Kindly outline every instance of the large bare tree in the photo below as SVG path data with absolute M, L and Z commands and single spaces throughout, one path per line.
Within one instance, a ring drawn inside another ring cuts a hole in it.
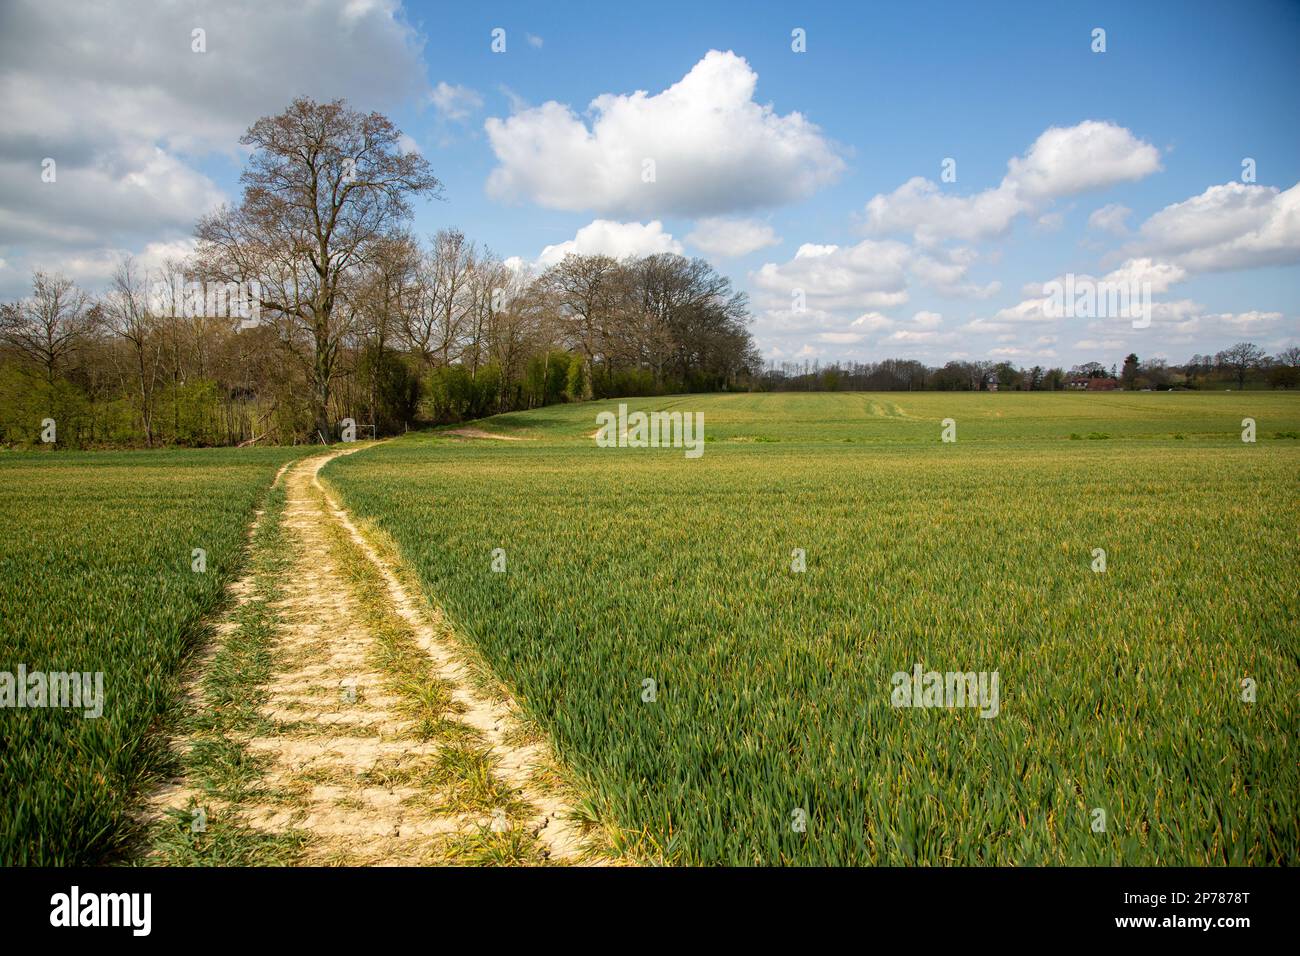
M 410 197 L 439 194 L 442 185 L 420 155 L 400 150 L 400 132 L 384 115 L 352 111 L 341 99 L 324 104 L 300 97 L 282 114 L 257 120 L 240 141 L 254 150 L 242 177 L 245 192 L 238 207 L 225 207 L 198 222 L 199 258 L 205 278 L 221 282 L 260 283 L 258 303 L 265 317 L 276 323 L 282 342 L 300 359 L 309 385 L 311 414 L 321 438 L 331 435 L 330 397 L 341 347 L 356 311 L 339 306 L 383 241 L 401 228 L 411 214 Z

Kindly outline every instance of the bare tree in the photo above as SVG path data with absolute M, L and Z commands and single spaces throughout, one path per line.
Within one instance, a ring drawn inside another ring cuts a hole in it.
M 626 289 L 625 277 L 619 261 L 607 255 L 584 255 L 568 254 L 542 276 L 541 283 L 557 309 L 556 317 L 566 337 L 574 347 L 582 350 L 589 362 L 604 358 L 615 317 Z
M 255 149 L 242 178 L 244 193 L 238 208 L 225 207 L 200 221 L 197 232 L 204 271 L 220 282 L 260 282 L 259 304 L 277 324 L 283 342 L 300 359 L 309 384 L 311 413 L 320 436 L 331 434 L 330 407 L 331 389 L 341 346 L 355 312 L 337 306 L 381 239 L 400 227 L 411 215 L 410 196 L 437 195 L 442 187 L 421 155 L 398 151 L 400 133 L 384 115 L 351 111 L 341 99 L 322 104 L 300 97 L 282 114 L 257 120 L 240 141 Z
M 91 306 L 89 298 L 68 278 L 37 271 L 33 273 L 33 291 L 29 298 L 0 307 L 0 339 L 43 368 L 48 383 L 53 384 L 57 373 L 93 334 L 97 323 L 97 313 Z
M 459 357 L 462 336 L 467 320 L 473 309 L 473 292 L 471 278 L 475 267 L 476 249 L 458 229 L 443 229 L 432 237 L 425 255 L 421 275 L 420 308 L 409 315 L 407 329 L 407 338 L 429 366 L 437 362 L 445 367 Z
M 116 267 L 109 292 L 104 301 L 104 314 L 109 329 L 130 346 L 132 371 L 135 381 L 146 445 L 152 446 L 154 438 L 153 416 L 154 396 L 161 356 L 157 333 L 158 321 L 151 309 L 144 275 L 131 257 L 126 257 Z

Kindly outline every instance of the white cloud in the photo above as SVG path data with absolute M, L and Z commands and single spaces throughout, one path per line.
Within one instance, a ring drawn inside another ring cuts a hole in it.
M 879 331 L 891 328 L 895 324 L 894 320 L 878 312 L 866 312 L 851 322 L 853 327 L 861 327 L 866 331 Z
M 1268 329 L 1280 323 L 1283 318 L 1282 313 L 1275 311 L 1268 312 L 1253 310 L 1248 312 L 1238 313 L 1223 313 L 1211 314 L 1199 317 L 1202 321 L 1224 325 L 1238 331 L 1243 334 Z
M 990 349 L 988 353 L 991 357 L 1017 360 L 1034 359 L 1053 359 L 1057 354 L 1054 349 L 1039 347 L 1004 346 Z
M 930 244 L 946 239 L 972 241 L 1005 234 L 1015 217 L 1029 209 L 1011 188 L 997 187 L 967 197 L 946 193 L 936 182 L 915 176 L 889 194 L 877 194 L 866 204 L 866 227 L 874 234 L 911 233 L 918 242 Z
M 426 83 L 419 36 L 404 20 L 398 0 L 376 0 L 366 3 L 320 0 L 306 18 L 295 7 L 236 0 L 206 9 L 198 22 L 190 5 L 124 1 L 116 4 L 7 3 L 0 40 L 0 241 L 18 284 L 6 272 L 0 296 L 23 293 L 30 268 L 84 269 L 88 277 L 121 251 L 143 251 L 149 242 L 167 242 L 190 233 L 197 218 L 223 197 L 210 178 L 196 167 L 210 153 L 243 159 L 239 138 L 258 117 L 281 112 L 295 93 L 323 100 L 341 96 L 364 108 L 379 109 L 421 95 Z M 41 183 L 39 165 L 46 156 L 57 161 L 57 182 Z M 206 30 L 206 53 L 191 51 L 191 30 L 198 24 Z
M 1150 295 L 1164 294 L 1172 286 L 1187 279 L 1187 271 L 1170 263 L 1144 258 L 1137 258 L 1128 260 L 1099 279 L 1086 273 L 1076 273 L 1073 277 L 1074 287 L 1081 290 L 1087 282 L 1142 291 L 1143 284 L 1149 284 Z M 1054 322 L 1062 317 L 1052 306 L 1052 299 L 1044 290 L 1048 283 L 1032 284 L 1025 286 L 1025 298 L 1016 305 L 999 310 L 994 316 L 994 321 L 999 323 Z M 1050 280 L 1064 289 L 1067 285 L 1067 276 L 1062 275 Z
M 1090 215 L 1088 221 L 1088 227 L 1095 230 L 1120 235 L 1127 233 L 1126 219 L 1133 213 L 1131 209 L 1121 204 L 1109 203 L 1093 211 Z
M 1004 333 L 1009 331 L 1014 327 L 1010 324 L 1005 322 L 996 322 L 981 318 L 977 318 L 961 326 L 961 331 L 976 333 Z
M 1011 159 L 1006 180 L 1015 185 L 1020 195 L 1032 201 L 1078 194 L 1128 181 L 1136 181 L 1160 169 L 1159 154 L 1154 146 L 1138 139 L 1127 129 L 1111 123 L 1089 120 L 1070 127 L 1051 127 L 1038 137 L 1025 156 Z
M 662 223 L 656 220 L 648 223 L 629 222 L 625 223 L 598 219 L 578 230 L 574 238 L 558 244 L 545 246 L 538 258 L 537 265 L 544 268 L 560 261 L 569 253 L 584 255 L 603 254 L 618 258 L 665 253 L 682 254 L 682 245 L 663 229 Z
M 949 298 L 987 298 L 1001 287 L 997 281 L 981 286 L 964 281 L 977 256 L 973 249 L 962 248 L 921 253 L 902 241 L 866 239 L 850 247 L 808 243 L 800 246 L 793 259 L 781 264 L 767 263 L 749 277 L 759 291 L 759 303 L 776 309 L 788 306 L 795 289 L 802 290 L 808 306 L 843 312 L 893 308 L 909 300 L 909 284 L 913 279 Z
M 776 205 L 806 197 L 837 178 L 845 165 L 817 127 L 795 111 L 784 116 L 753 99 L 758 76 L 737 54 L 712 50 L 680 81 L 660 93 L 604 94 L 590 102 L 591 126 L 569 107 L 553 101 L 501 118 L 489 118 L 484 126 L 498 163 L 486 183 L 489 194 L 501 200 L 530 200 L 548 208 L 576 210 L 591 209 L 607 215 L 634 216 L 674 214 L 691 217 L 711 216 Z M 646 159 L 654 162 L 654 182 L 644 181 Z
M 170 153 L 236 152 L 239 135 L 259 116 L 282 111 L 293 93 L 325 99 L 343 96 L 372 109 L 418 94 L 425 81 L 418 34 L 404 21 L 398 0 L 379 0 L 360 6 L 341 0 L 320 0 L 306 19 L 298 9 L 250 0 L 231 0 L 202 13 L 207 53 L 191 52 L 195 13 L 185 5 L 160 5 L 143 0 L 111 4 L 82 3 L 72 12 L 63 3 L 8 5 L 0 38 L 0 102 L 4 102 L 6 145 L 26 156 L 34 142 L 54 147 L 56 157 L 84 159 L 114 140 L 157 143 Z
M 538 49 L 542 48 L 544 44 L 544 39 L 540 36 L 529 33 L 526 33 L 526 41 L 531 46 Z
M 856 245 L 843 248 L 836 245 L 805 244 L 798 249 L 794 258 L 783 264 L 767 263 L 749 277 L 758 291 L 755 301 L 772 308 L 789 308 L 796 290 L 802 293 L 809 309 L 854 310 L 890 308 L 907 302 L 907 268 L 911 255 L 910 247 L 900 242 L 864 240 Z
M 471 88 L 440 81 L 429 94 L 429 98 L 440 118 L 448 121 L 459 122 L 466 120 L 476 111 L 482 108 L 484 100 L 481 94 Z
M 223 201 L 222 193 L 209 178 L 160 148 L 123 142 L 105 154 L 99 163 L 83 166 L 57 163 L 55 182 L 42 182 L 40 161 L 0 160 L 0 243 L 64 246 L 96 246 L 104 237 L 191 230 L 197 217 Z
M 983 286 L 967 282 L 967 273 L 978 257 L 976 251 L 966 246 L 950 250 L 934 249 L 927 253 L 918 253 L 909 265 L 913 277 L 945 297 L 983 299 L 988 298 L 1000 290 L 1001 283 L 995 280 Z
M 707 218 L 698 221 L 693 231 L 685 237 L 687 241 L 707 254 L 722 258 L 731 258 L 746 255 L 763 248 L 778 244 L 780 240 L 771 226 L 753 219 Z
M 1160 168 L 1156 147 L 1137 139 L 1129 130 L 1106 122 L 1086 121 L 1072 127 L 1051 127 L 1039 136 L 1023 157 L 1013 157 L 1008 164 L 1008 171 L 998 186 L 965 197 L 953 194 L 931 180 L 917 176 L 888 194 L 878 194 L 866 204 L 866 228 L 874 234 L 911 233 L 918 242 L 928 245 L 947 239 L 970 241 L 1004 235 L 1018 216 L 1028 214 L 1051 200 L 1142 178 Z M 1054 222 L 1048 213 L 1043 224 L 1050 229 Z
M 1122 265 L 1106 274 L 1103 278 L 1105 282 L 1115 284 L 1149 283 L 1152 294 L 1163 294 L 1173 285 L 1186 280 L 1188 273 L 1182 268 L 1173 264 L 1144 257 L 1126 260 Z
M 908 329 L 898 329 L 887 337 L 887 341 L 903 343 L 923 343 L 933 345 L 952 343 L 958 341 L 960 337 L 956 333 L 932 331 L 919 331 Z
M 1166 207 L 1144 221 L 1129 251 L 1163 257 L 1191 272 L 1208 272 L 1300 263 L 1300 183 L 1283 192 L 1274 187 L 1231 182 L 1210 187 L 1204 193 Z

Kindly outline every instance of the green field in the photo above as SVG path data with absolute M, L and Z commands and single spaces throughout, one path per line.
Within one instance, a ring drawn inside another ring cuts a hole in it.
M 1209 394 L 812 394 L 692 396 L 628 402 L 632 407 L 704 412 L 707 452 L 692 462 L 678 449 L 599 449 L 590 438 L 601 402 L 501 416 L 482 426 L 533 440 L 506 443 L 417 434 L 330 464 L 324 473 L 354 513 L 389 532 L 421 582 L 548 732 L 590 799 L 590 811 L 633 856 L 684 863 L 1295 864 L 1300 777 L 1296 756 L 1300 590 L 1300 395 L 1237 392 Z M 1000 714 L 987 720 L 971 709 L 891 707 L 891 675 L 920 663 L 925 670 L 999 672 Z M 940 420 L 956 419 L 958 442 L 940 443 Z M 1257 420 L 1258 442 L 1241 442 L 1242 418 Z M 491 571 L 494 548 L 505 549 L 507 572 Z M 806 572 L 791 571 L 793 549 L 806 551 Z M 1095 548 L 1106 550 L 1106 573 L 1092 571 Z M 1256 701 L 1243 701 L 1242 679 L 1255 681 Z M 656 681 L 656 700 L 642 700 L 646 679 Z
M 113 856 L 130 837 L 132 813 L 141 786 L 166 760 L 165 720 L 176 703 L 179 669 L 202 633 L 203 621 L 221 602 L 223 589 L 242 564 L 250 521 L 280 465 L 302 453 L 289 448 L 108 453 L 10 453 L 0 456 L 0 495 L 4 502 L 4 533 L 0 541 L 0 671 L 103 673 L 103 716 L 87 718 L 84 710 L 0 708 L 0 864 L 91 864 Z M 206 570 L 196 573 L 191 556 L 195 548 L 206 551 Z

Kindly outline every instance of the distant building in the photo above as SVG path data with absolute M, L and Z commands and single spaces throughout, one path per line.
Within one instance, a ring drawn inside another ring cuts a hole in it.
M 1066 388 L 1070 390 L 1106 391 L 1117 389 L 1121 387 L 1120 380 L 1113 378 L 1099 378 L 1073 377 L 1066 380 Z

